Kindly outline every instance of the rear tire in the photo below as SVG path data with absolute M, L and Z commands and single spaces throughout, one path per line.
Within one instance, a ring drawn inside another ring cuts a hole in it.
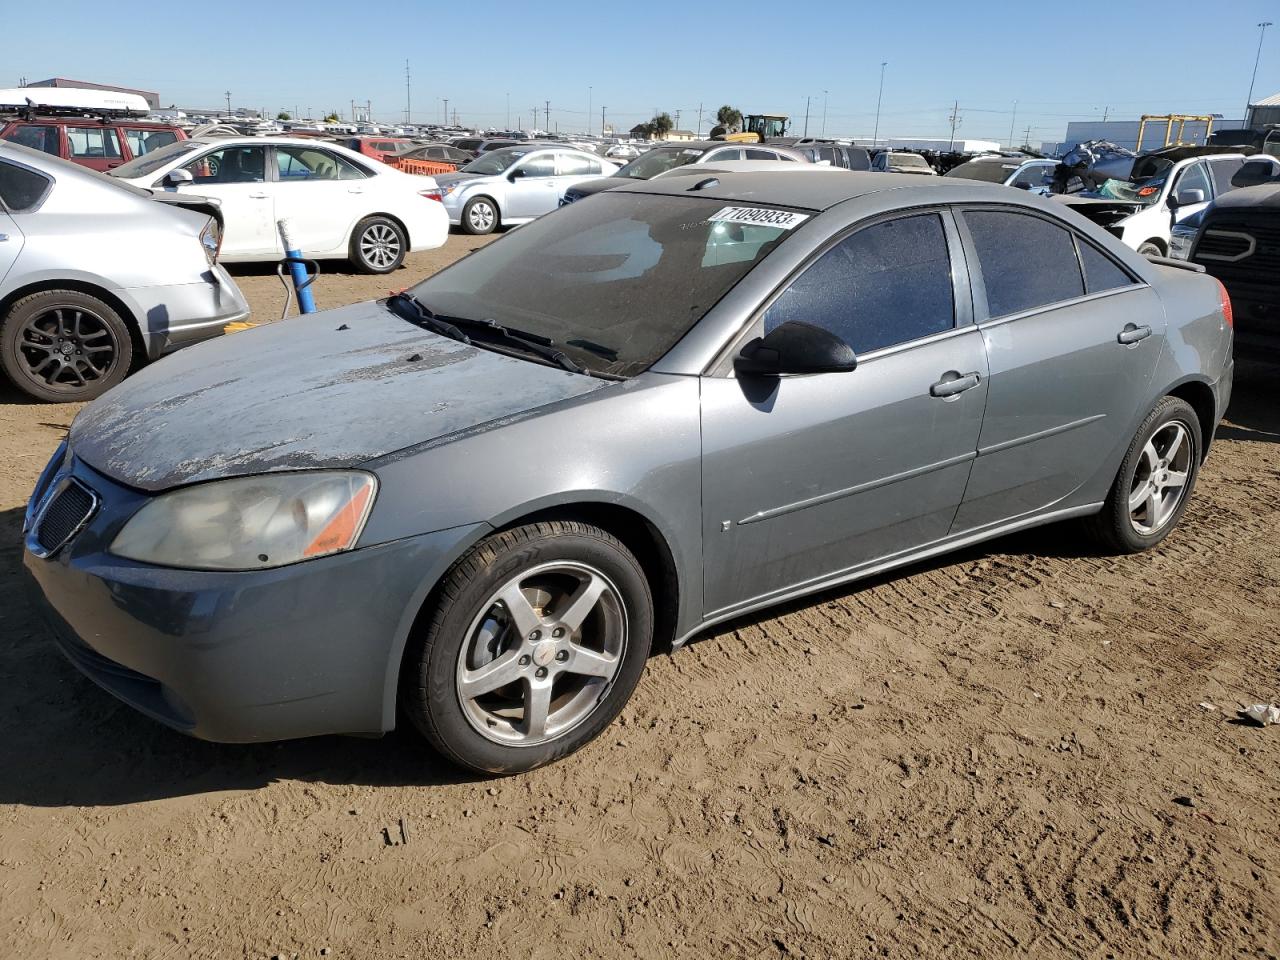
M 419 643 L 408 651 L 402 676 L 402 707 L 417 728 L 444 757 L 461 766 L 489 774 L 528 771 L 566 756 L 592 740 L 609 725 L 629 699 L 644 669 L 653 638 L 653 601 L 640 564 L 621 542 L 603 530 L 574 520 L 533 523 L 493 535 L 476 546 L 447 573 L 439 592 L 439 602 Z
M 19 390 L 35 399 L 48 402 L 84 402 L 95 398 L 126 378 L 134 359 L 134 344 L 128 325 L 116 309 L 97 297 L 76 290 L 50 290 L 33 294 L 15 302 L 0 325 L 0 367 Z
M 358 223 L 352 233 L 349 248 L 349 259 L 358 272 L 366 274 L 387 274 L 399 268 L 403 262 L 408 248 L 408 241 L 404 230 L 398 223 L 388 217 L 379 215 L 366 218 Z
M 461 225 L 464 231 L 473 235 L 486 235 L 497 229 L 500 221 L 500 215 L 496 202 L 486 196 L 479 196 L 471 199 L 464 205 L 460 219 Z
M 1086 529 L 1100 546 L 1113 553 L 1135 553 L 1150 549 L 1160 543 L 1176 526 L 1187 506 L 1197 477 L 1203 448 L 1198 418 L 1190 405 L 1179 398 L 1166 396 L 1155 407 L 1139 428 L 1127 452 L 1101 512 L 1085 521 Z

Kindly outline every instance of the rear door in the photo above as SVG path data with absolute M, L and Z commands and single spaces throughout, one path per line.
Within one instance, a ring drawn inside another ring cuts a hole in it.
M 333 152 L 319 148 L 280 145 L 273 148 L 274 161 L 272 170 L 276 181 L 271 185 L 276 220 L 288 220 L 291 239 L 305 256 L 319 256 L 341 251 L 345 248 L 350 227 L 360 218 L 368 204 L 366 193 L 367 176 L 350 162 Z
M 986 397 L 987 369 L 982 337 L 972 324 L 965 268 L 951 215 L 943 209 L 873 220 L 836 239 L 778 293 L 741 340 L 760 335 L 786 321 L 801 321 L 834 332 L 853 347 L 860 360 L 852 372 L 766 378 L 736 378 L 730 366 L 702 378 L 704 588 L 708 614 L 721 613 L 805 584 L 813 584 L 945 537 L 961 501 L 978 440 Z
M 25 241 L 24 236 L 13 214 L 35 209 L 48 193 L 51 185 L 48 177 L 22 164 L 0 160 L 0 291 L 4 280 L 16 261 Z
M 975 311 L 989 359 L 990 379 L 977 457 L 953 532 L 975 530 L 1068 502 L 1096 473 L 1117 445 L 1127 442 L 1164 341 L 1164 313 L 1158 296 L 1093 243 L 1056 220 L 1022 208 L 988 207 L 964 210 L 960 218 L 973 277 Z
M 82 126 L 68 124 L 65 129 L 67 145 L 67 158 L 78 164 L 95 170 L 104 171 L 121 165 L 124 161 L 119 135 L 115 127 L 98 125 Z

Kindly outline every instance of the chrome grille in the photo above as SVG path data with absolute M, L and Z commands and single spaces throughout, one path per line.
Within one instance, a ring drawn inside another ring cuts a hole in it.
M 68 479 L 57 488 L 35 522 L 34 539 L 42 556 L 49 556 L 59 550 L 79 532 L 92 516 L 98 505 L 98 498 L 92 491 L 75 479 Z

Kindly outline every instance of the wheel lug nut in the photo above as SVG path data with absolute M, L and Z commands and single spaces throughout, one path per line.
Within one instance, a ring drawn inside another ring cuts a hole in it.
M 563 636 L 566 631 L 562 628 L 557 628 L 553 630 L 552 635 L 555 638 L 559 638 Z
M 529 655 L 524 655 L 519 658 L 519 664 L 522 666 L 526 666 L 532 661 Z
M 561 649 L 556 655 L 556 660 L 560 662 L 565 662 L 568 658 L 568 652 Z
M 541 679 L 547 677 L 547 670 L 544 666 L 537 669 L 535 674 L 537 678 Z
M 541 638 L 541 632 L 535 629 L 529 636 L 529 640 L 532 642 L 538 642 Z

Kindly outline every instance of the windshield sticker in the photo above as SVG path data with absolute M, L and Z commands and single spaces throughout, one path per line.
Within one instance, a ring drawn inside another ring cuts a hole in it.
M 750 224 L 773 227 L 785 230 L 791 230 L 808 219 L 809 215 L 774 209 L 729 206 L 722 209 L 707 219 L 713 222 L 726 222 Z

